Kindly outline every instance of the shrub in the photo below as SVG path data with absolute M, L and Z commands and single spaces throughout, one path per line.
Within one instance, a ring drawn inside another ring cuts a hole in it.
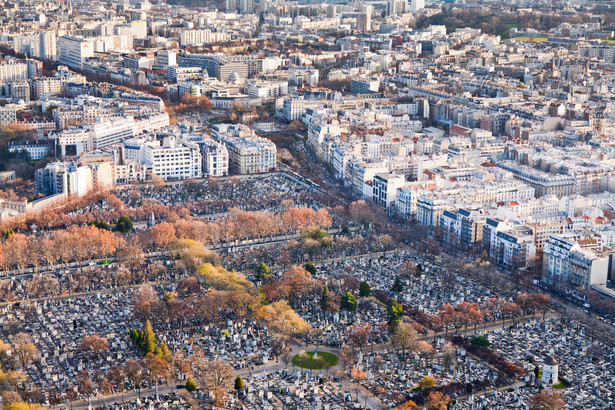
M 192 378 L 193 377 L 188 377 L 185 387 L 188 392 L 192 392 L 196 390 L 197 388 L 196 384 Z
M 471 339 L 470 344 L 474 347 L 489 347 L 490 343 L 487 338 L 486 338 L 482 336 L 478 336 Z

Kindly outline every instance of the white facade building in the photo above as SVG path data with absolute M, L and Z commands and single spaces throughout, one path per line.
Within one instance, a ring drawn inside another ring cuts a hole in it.
M 10 62 L 6 64 L 0 64 L 0 82 L 20 80 L 28 80 L 28 67 L 26 63 L 16 62 Z
M 83 69 L 83 64 L 87 58 L 94 56 L 94 46 L 90 41 L 82 37 L 70 36 L 61 36 L 57 42 L 58 61 L 62 64 L 66 65 L 70 68 L 77 69 Z
M 92 190 L 92 172 L 89 167 L 81 166 L 77 167 L 63 163 L 50 163 L 44 168 L 35 171 L 35 186 L 37 191 L 45 195 L 66 194 L 72 196 L 83 196 Z
M 164 137 L 162 144 L 158 141 L 151 144 L 144 144 L 142 155 L 143 159 L 142 164 L 151 167 L 152 173 L 166 180 L 175 179 L 189 179 L 202 177 L 202 159 L 200 149 L 196 144 L 177 139 L 173 136 Z
M 209 176 L 216 177 L 228 175 L 229 163 L 229 154 L 225 145 L 216 141 L 209 139 L 207 139 L 199 143 L 201 145 L 201 149 L 203 172 L 204 177 Z

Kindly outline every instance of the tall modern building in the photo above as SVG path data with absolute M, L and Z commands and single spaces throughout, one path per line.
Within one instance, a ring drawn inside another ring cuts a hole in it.
M 357 31 L 362 32 L 370 32 L 371 30 L 373 6 L 368 4 L 364 4 L 359 7 L 359 12 L 357 16 Z
M 412 13 L 416 13 L 421 10 L 425 8 L 425 0 L 411 0 L 410 7 L 410 12 Z
M 50 60 L 54 61 L 57 60 L 57 56 L 56 37 L 55 32 L 49 31 L 40 33 L 39 42 L 40 51 L 39 52 L 39 57 L 44 60 Z
M 240 0 L 240 12 L 243 13 L 247 13 L 249 14 L 254 12 L 254 0 Z
M 25 33 L 13 36 L 13 49 L 18 52 L 23 53 L 31 57 L 39 57 L 39 51 L 40 47 L 39 42 L 39 34 L 34 32 Z
M 61 36 L 57 42 L 58 61 L 62 64 L 66 65 L 70 68 L 75 69 L 82 69 L 84 63 L 88 57 L 93 57 L 94 53 L 94 45 L 89 41 L 81 37 L 71 36 Z
M 408 0 L 389 0 L 388 5 L 387 14 L 390 16 L 395 16 L 403 14 L 407 12 L 408 6 Z
M 65 194 L 73 196 L 82 196 L 87 194 L 92 188 L 92 172 L 90 168 L 81 166 L 78 167 L 59 162 L 49 164 L 44 168 L 35 171 L 35 186 L 37 191 L 45 195 Z
M 20 80 L 28 80 L 28 67 L 27 63 L 21 62 L 14 62 L 12 61 L 7 64 L 0 64 L 0 82 Z
M 156 64 L 159 69 L 166 69 L 170 66 L 175 66 L 177 63 L 177 53 L 173 51 L 167 50 L 160 50 L 156 55 Z

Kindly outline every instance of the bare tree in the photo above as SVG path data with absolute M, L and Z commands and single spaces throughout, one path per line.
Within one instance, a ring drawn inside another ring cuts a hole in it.
M 212 361 L 202 361 L 197 367 L 198 372 L 197 376 L 202 386 L 209 391 L 214 391 L 220 387 L 226 390 L 230 389 L 234 380 L 235 372 L 234 368 L 226 361 L 221 359 L 217 359 Z
M 456 358 L 456 347 L 449 341 L 443 346 L 442 351 L 443 364 L 442 367 L 442 373 L 444 373 L 444 370 L 450 366 L 451 364 L 455 362 Z
M 139 361 L 134 359 L 129 359 L 126 363 L 124 367 L 124 371 L 127 377 L 133 384 L 135 388 L 139 390 L 139 397 L 140 393 L 141 386 L 143 379 L 143 366 Z
M 350 366 L 350 365 L 354 363 L 355 359 L 355 355 L 353 349 L 347 346 L 345 346 L 340 352 L 340 363 L 342 364 L 342 368 L 343 370 L 347 370 Z
M 287 335 L 278 334 L 274 337 L 271 342 L 272 350 L 273 355 L 276 357 L 276 362 L 278 362 L 281 355 L 285 353 L 289 348 L 288 343 L 290 339 Z
M 228 391 L 233 385 L 235 373 L 234 368 L 227 362 L 221 359 L 217 359 L 212 361 L 204 359 L 202 353 L 198 353 L 192 356 L 193 360 L 193 365 L 196 369 L 195 374 L 200 384 L 205 390 L 213 393 L 214 399 L 214 405 L 217 407 L 226 407 L 228 399 Z
M 544 389 L 537 393 L 531 398 L 530 403 L 530 410 L 559 410 L 565 408 L 566 402 L 562 399 L 562 395 L 558 392 L 552 390 L 548 390 Z
M 406 359 L 405 354 L 407 350 L 412 351 L 416 349 L 418 345 L 418 335 L 416 331 L 412 325 L 407 323 L 401 322 L 397 327 L 391 338 L 391 341 L 394 347 L 402 350 L 402 358 L 405 362 Z
M 27 365 L 38 358 L 39 354 L 38 350 L 32 341 L 31 335 L 22 332 L 15 335 L 13 339 L 13 349 L 16 357 L 23 370 Z
M 145 356 L 144 360 L 144 364 L 148 371 L 149 375 L 150 381 L 155 383 L 156 395 L 158 397 L 158 384 L 161 378 L 167 379 L 170 373 L 170 363 L 154 353 L 150 352 Z
M 282 357 L 280 357 L 283 363 L 285 364 L 286 368 L 288 368 L 288 365 L 291 363 L 292 359 L 290 352 L 285 352 L 285 353 L 280 356 Z
M 84 351 L 88 351 L 98 355 L 108 350 L 109 344 L 106 338 L 95 335 L 91 335 L 89 336 L 85 336 L 81 341 L 79 345 L 79 350 Z

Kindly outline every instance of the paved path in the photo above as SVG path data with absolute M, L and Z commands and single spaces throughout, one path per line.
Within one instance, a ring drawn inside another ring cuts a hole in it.
M 386 409 L 386 404 L 368 390 L 344 376 L 341 381 L 343 390 L 358 398 L 358 401 L 370 409 Z M 64 404 L 56 408 L 64 408 L 85 409 L 90 405 L 94 407 L 135 400 L 139 397 L 139 392 L 131 391 L 123 394 L 96 398 L 89 401 L 80 401 L 69 404 Z M 292 364 L 288 366 L 281 361 L 273 360 L 266 364 L 236 371 L 236 374 L 243 377 L 249 377 L 256 374 L 273 373 L 285 369 L 292 370 L 296 369 Z M 313 351 L 316 346 L 312 345 L 305 346 L 292 338 L 290 353 L 291 357 L 304 351 Z M 498 329 L 507 324 L 513 325 L 510 319 L 504 322 L 500 321 L 477 327 L 479 332 Z M 393 349 L 391 343 L 384 343 L 368 347 L 363 350 L 376 352 Z M 160 395 L 176 390 L 176 384 L 159 386 L 158 391 Z M 319 345 L 318 350 L 332 353 L 339 356 L 339 349 Z M 140 397 L 149 397 L 155 394 L 155 388 L 141 389 Z M 341 371 L 341 363 L 327 370 L 322 370 L 316 374 L 330 375 L 331 370 Z M 446 334 L 443 332 L 431 333 L 419 339 L 425 341 L 432 341 L 435 336 Z M 515 320 L 515 323 L 525 323 L 532 319 L 530 315 Z M 460 334 L 475 332 L 473 326 L 460 330 Z M 546 318 L 557 317 L 557 313 L 549 312 Z M 475 396 L 492 392 L 492 389 L 483 392 L 475 393 Z

